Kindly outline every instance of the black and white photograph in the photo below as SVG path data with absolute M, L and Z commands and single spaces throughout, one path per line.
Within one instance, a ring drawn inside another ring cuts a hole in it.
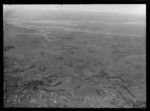
M 3 94 L 4 108 L 146 108 L 147 87 L 146 86 L 146 4 L 17 4 L 3 4 L 3 60 L 4 64 L 3 67 L 4 72 L 3 87 Z

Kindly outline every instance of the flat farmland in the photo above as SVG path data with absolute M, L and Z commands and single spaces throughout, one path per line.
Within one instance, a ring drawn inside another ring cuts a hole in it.
M 81 108 L 122 108 L 128 107 L 129 108 L 145 107 L 146 103 L 146 47 L 145 22 L 103 22 L 91 20 L 90 21 L 52 20 L 18 20 L 10 19 L 4 22 L 4 93 L 4 106 L 7 107 L 60 107 L 67 108 L 71 107 L 76 108 L 80 107 Z
M 28 21 L 21 23 L 23 22 L 19 23 L 26 24 L 28 26 L 35 27 L 39 27 L 39 26 L 44 28 L 48 27 L 46 28 L 62 29 L 72 31 L 70 30 L 77 31 L 81 31 L 94 33 L 105 34 L 122 35 L 129 36 L 144 37 L 146 33 L 146 27 L 145 22 L 109 22 L 91 21 L 72 21 L 50 20 L 52 21 L 45 20 L 42 20 L 38 21 Z

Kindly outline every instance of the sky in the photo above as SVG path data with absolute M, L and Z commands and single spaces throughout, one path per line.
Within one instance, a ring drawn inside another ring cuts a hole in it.
M 36 11 L 45 10 L 54 10 L 58 11 L 61 10 L 66 11 L 64 10 L 75 11 L 81 11 L 98 12 L 110 12 L 110 13 L 112 12 L 126 14 L 132 14 L 145 15 L 146 13 L 146 5 L 144 4 L 101 4 L 97 5 L 99 4 L 95 4 L 85 5 L 80 4 L 76 5 L 4 5 L 4 9 L 8 9 L 25 10 L 38 10 Z

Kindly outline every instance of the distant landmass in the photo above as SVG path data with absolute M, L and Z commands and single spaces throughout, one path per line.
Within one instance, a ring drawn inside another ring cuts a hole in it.
M 118 13 L 98 12 L 92 12 L 84 11 L 80 12 L 76 11 L 53 11 L 49 10 L 39 11 L 35 11 L 29 10 L 31 11 L 25 10 L 8 10 L 4 10 L 4 15 L 5 19 L 25 20 L 61 20 L 78 21 L 92 21 L 109 22 L 142 22 L 146 20 L 144 16 L 132 14 L 122 14 Z

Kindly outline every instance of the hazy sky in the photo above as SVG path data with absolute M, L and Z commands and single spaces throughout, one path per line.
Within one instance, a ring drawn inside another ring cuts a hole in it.
M 92 4 L 90 5 L 4 5 L 4 9 L 13 9 L 11 8 L 18 10 L 39 10 L 37 11 L 42 10 L 61 10 L 78 11 L 82 11 L 99 12 L 113 12 L 127 14 L 136 14 L 145 15 L 146 11 L 146 5 L 142 4 L 115 4 L 117 5 L 111 4 L 102 4 L 98 5 Z

